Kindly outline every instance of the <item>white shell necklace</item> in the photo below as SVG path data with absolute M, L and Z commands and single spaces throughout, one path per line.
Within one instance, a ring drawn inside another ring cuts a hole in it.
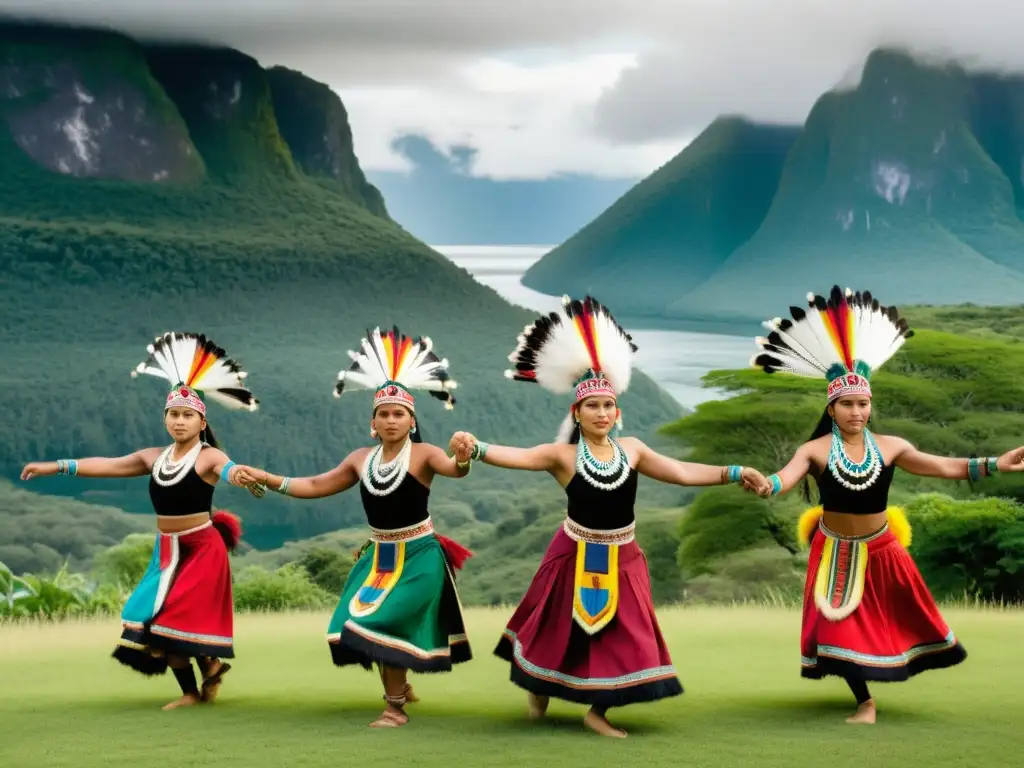
M 175 461 L 170 460 L 176 444 L 170 445 L 162 452 L 153 465 L 151 473 L 152 477 L 157 484 L 164 487 L 172 486 L 180 482 L 194 466 L 204 444 L 201 440 L 181 458 Z
M 609 437 L 613 452 L 612 458 L 607 461 L 600 461 L 594 456 L 582 435 L 577 445 L 576 464 L 577 474 L 581 475 L 586 482 L 601 490 L 609 491 L 617 489 L 629 478 L 630 472 L 628 457 L 615 440 Z
M 390 494 L 401 484 L 409 470 L 411 461 L 412 441 L 408 438 L 394 459 L 386 463 L 380 461 L 383 449 L 383 444 L 378 445 L 374 450 L 369 453 L 364 463 L 362 471 L 362 483 L 369 492 L 377 496 L 384 496 Z
M 883 463 L 880 450 L 873 436 L 867 429 L 863 430 L 865 455 L 862 461 L 858 463 L 853 462 L 846 452 L 842 437 L 838 430 L 834 428 L 828 460 L 828 468 L 835 480 L 848 489 L 855 491 L 863 491 L 873 485 L 881 474 Z

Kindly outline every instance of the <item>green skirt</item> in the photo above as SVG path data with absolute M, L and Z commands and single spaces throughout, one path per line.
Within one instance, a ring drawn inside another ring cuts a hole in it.
M 397 542 L 372 542 L 354 566 L 343 588 L 341 598 L 330 622 L 327 635 L 333 663 L 339 667 L 358 663 L 368 670 L 375 663 L 422 672 L 446 672 L 455 664 L 470 661 L 471 653 L 450 559 L 437 536 L 432 533 L 412 540 Z

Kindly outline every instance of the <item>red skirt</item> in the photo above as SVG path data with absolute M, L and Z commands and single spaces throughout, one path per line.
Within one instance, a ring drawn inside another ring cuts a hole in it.
M 634 540 L 617 548 L 617 604 L 612 620 L 593 634 L 584 630 L 574 616 L 578 544 L 562 528 L 554 536 L 542 562 L 525 595 L 508 624 L 494 652 L 497 656 L 510 663 L 510 680 L 519 687 L 536 694 L 604 708 L 657 700 L 684 693 L 673 665 L 657 621 L 651 594 L 646 558 Z
M 166 656 L 171 654 L 189 657 L 233 658 L 233 597 L 226 535 L 219 520 L 179 534 L 158 533 L 149 567 L 125 605 L 122 614 L 122 636 L 112 656 L 120 662 L 144 674 L 151 675 L 163 674 L 167 668 Z
M 965 660 L 967 653 L 941 615 L 913 559 L 887 525 L 874 534 L 861 537 L 840 537 L 820 524 L 812 537 L 804 593 L 801 641 L 801 676 L 817 680 L 829 674 L 853 680 L 889 682 L 903 681 L 926 670 L 950 667 Z

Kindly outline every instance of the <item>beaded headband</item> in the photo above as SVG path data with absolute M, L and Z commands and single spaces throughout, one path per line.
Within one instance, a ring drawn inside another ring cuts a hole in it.
M 196 390 L 184 385 L 179 385 L 168 393 L 165 405 L 165 412 L 173 407 L 184 407 L 192 409 L 198 412 L 205 417 L 206 415 L 206 407 L 199 394 Z
M 596 396 L 609 396 L 617 399 L 617 394 L 609 381 L 601 372 L 590 369 L 578 381 L 575 388 L 575 402 L 577 404 L 587 397 Z
M 381 406 L 389 404 L 396 404 L 404 406 L 408 408 L 415 414 L 415 405 L 413 396 L 407 389 L 397 382 L 389 381 L 377 388 L 374 395 L 373 404 L 374 411 Z

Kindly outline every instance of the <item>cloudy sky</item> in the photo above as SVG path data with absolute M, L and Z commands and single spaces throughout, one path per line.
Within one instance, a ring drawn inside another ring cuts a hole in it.
M 982 67 L 1024 70 L 1024 48 L 1018 41 L 1024 21 L 1024 4 L 992 0 L 641 0 L 174 0 L 0 0 L 0 10 L 112 25 L 134 34 L 162 34 L 227 44 L 250 53 L 265 65 L 284 64 L 331 85 L 349 107 L 360 163 L 368 170 L 403 170 L 409 161 L 392 149 L 392 140 L 406 133 L 424 136 L 442 150 L 463 144 L 477 148 L 471 173 L 496 179 L 543 179 L 559 173 L 633 177 L 645 175 L 672 157 L 717 114 L 737 113 L 772 122 L 802 122 L 817 95 L 839 82 L 855 80 L 864 57 L 876 45 L 906 45 L 923 52 L 953 55 Z

